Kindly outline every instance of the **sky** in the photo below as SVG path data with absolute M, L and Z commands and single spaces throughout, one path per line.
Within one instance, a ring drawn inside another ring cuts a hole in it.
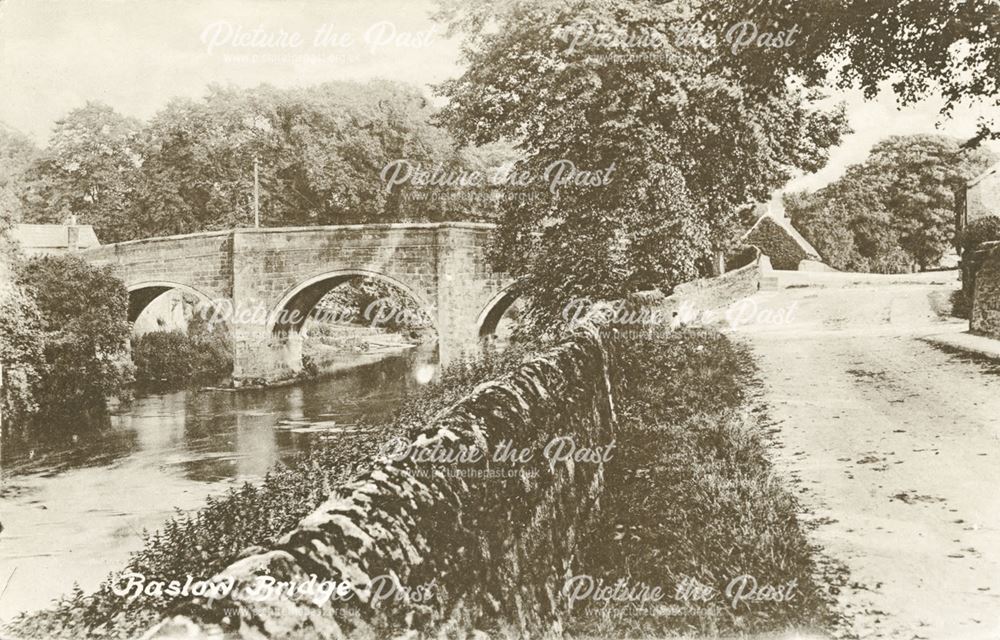
M 331 80 L 362 80 L 379 77 L 429 86 L 460 73 L 459 42 L 445 37 L 441 26 L 431 21 L 432 0 L 187 0 L 0 0 L 0 121 L 44 143 L 56 119 L 91 100 L 107 103 L 122 113 L 146 120 L 175 96 L 198 97 L 211 83 L 246 87 L 267 83 L 281 87 L 315 84 Z M 873 144 L 886 135 L 937 132 L 964 138 L 974 135 L 976 115 L 986 112 L 984 107 L 961 108 L 937 129 L 939 103 L 925 102 L 899 110 L 890 91 L 869 102 L 857 92 L 836 92 L 831 98 L 846 100 L 850 125 L 856 131 L 832 152 L 828 166 L 816 174 L 795 178 L 786 189 L 816 189 L 839 177 L 848 165 L 863 160 Z

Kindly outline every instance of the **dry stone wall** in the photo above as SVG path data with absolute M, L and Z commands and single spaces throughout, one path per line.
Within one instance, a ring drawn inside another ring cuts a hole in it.
M 970 323 L 970 328 L 972 332 L 1000 339 L 1000 243 L 988 243 L 984 248 L 977 252 L 974 260 L 976 267 L 974 275 L 974 292 Z

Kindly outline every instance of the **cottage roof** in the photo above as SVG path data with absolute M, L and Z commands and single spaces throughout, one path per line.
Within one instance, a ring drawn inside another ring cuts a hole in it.
M 34 250 L 67 249 L 69 245 L 69 226 L 58 224 L 15 224 L 10 233 L 12 238 L 18 241 L 25 250 Z M 79 231 L 77 248 L 87 248 L 101 245 L 91 225 L 76 225 Z
M 984 179 L 992 175 L 1000 175 L 1000 162 L 998 162 L 988 168 L 981 174 L 967 181 L 967 187 L 973 187 Z

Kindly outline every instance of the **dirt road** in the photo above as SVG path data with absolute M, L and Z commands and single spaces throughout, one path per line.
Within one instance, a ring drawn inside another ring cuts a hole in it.
M 758 307 L 786 313 L 759 314 L 755 323 L 735 329 L 757 352 L 766 398 L 779 425 L 776 463 L 794 479 L 808 519 L 814 521 L 813 539 L 828 555 L 848 565 L 853 585 L 839 591 L 839 606 L 850 618 L 854 633 L 863 638 L 1000 639 L 1000 365 L 943 352 L 918 338 L 930 334 L 963 330 L 965 322 L 941 319 L 935 311 L 957 284 L 893 284 L 890 280 L 864 285 L 824 274 L 808 287 L 808 276 L 793 287 L 755 295 Z

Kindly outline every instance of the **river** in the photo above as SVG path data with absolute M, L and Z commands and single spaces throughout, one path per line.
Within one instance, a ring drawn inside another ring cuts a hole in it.
M 387 356 L 351 356 L 357 366 L 330 377 L 289 386 L 237 391 L 189 391 L 139 396 L 130 405 L 113 410 L 109 427 L 100 433 L 57 444 L 3 450 L 0 497 L 0 620 L 7 621 L 21 612 L 43 608 L 77 584 L 85 591 L 92 591 L 112 571 L 123 567 L 130 553 L 142 547 L 142 529 L 155 530 L 179 510 L 186 511 L 203 507 L 206 498 L 248 481 L 257 482 L 273 466 L 308 451 L 320 435 L 302 428 L 302 423 L 347 424 L 387 417 L 398 405 L 405 390 L 432 381 L 436 373 L 436 347 L 430 345 Z

